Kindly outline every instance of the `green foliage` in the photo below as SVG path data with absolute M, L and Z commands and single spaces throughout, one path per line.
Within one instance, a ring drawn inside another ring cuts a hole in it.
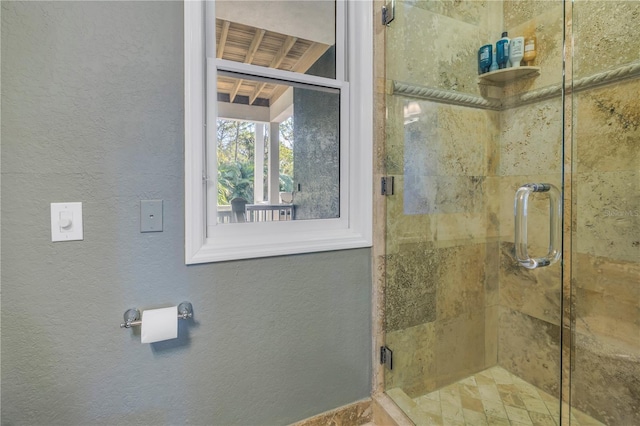
M 294 141 L 293 130 L 293 119 L 291 116 L 290 118 L 281 123 L 279 127 L 280 132 L 279 143 L 279 173 L 280 177 L 279 182 L 279 190 L 283 192 L 293 192 L 293 165 L 294 161 L 293 154 L 293 145 Z
M 253 162 L 235 163 L 230 162 L 228 163 L 219 163 L 218 168 L 218 205 L 228 205 L 233 198 L 241 197 L 251 202 L 253 201 L 254 166 Z
M 218 144 L 217 148 L 218 164 L 218 205 L 228 205 L 231 199 L 238 197 L 242 197 L 252 202 L 253 198 L 254 155 L 255 151 L 255 124 L 251 122 L 219 119 L 217 123 L 217 136 Z
M 257 123 L 232 120 L 217 119 L 218 195 L 218 205 L 228 205 L 231 199 L 241 196 L 251 202 L 253 201 L 254 187 L 255 127 Z M 279 147 L 279 191 L 293 192 L 293 119 L 289 119 L 280 124 Z M 268 153 L 268 142 L 265 151 L 265 169 L 262 176 L 267 175 Z M 268 130 L 264 133 L 267 139 L 269 134 Z

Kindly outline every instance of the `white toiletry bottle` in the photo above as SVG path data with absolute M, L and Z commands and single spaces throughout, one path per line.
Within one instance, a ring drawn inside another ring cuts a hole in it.
M 511 63 L 513 68 L 519 67 L 524 55 L 524 37 L 523 36 L 512 38 L 509 44 L 509 59 Z

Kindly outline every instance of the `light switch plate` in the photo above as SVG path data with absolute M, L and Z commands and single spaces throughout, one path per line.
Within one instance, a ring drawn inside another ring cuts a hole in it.
M 51 237 L 53 242 L 66 241 L 72 241 L 83 240 L 83 227 L 82 206 L 82 202 L 70 202 L 66 203 L 51 203 Z
M 163 200 L 140 200 L 140 232 L 163 232 Z

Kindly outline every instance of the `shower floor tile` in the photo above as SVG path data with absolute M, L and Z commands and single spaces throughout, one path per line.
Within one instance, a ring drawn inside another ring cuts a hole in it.
M 496 425 L 507 425 L 558 426 L 560 411 L 558 399 L 503 369 L 495 366 L 461 380 L 453 384 L 427 394 L 411 399 L 401 389 L 390 389 L 387 393 L 411 419 L 416 425 L 461 425 L 465 426 Z M 571 426 L 598 426 L 603 424 L 583 413 L 572 408 Z

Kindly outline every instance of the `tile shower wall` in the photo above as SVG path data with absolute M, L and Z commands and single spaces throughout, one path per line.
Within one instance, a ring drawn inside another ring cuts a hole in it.
M 578 94 L 575 99 L 575 154 L 576 158 L 573 201 L 577 214 L 574 235 L 572 278 L 576 335 L 575 370 L 572 375 L 572 401 L 577 408 L 608 424 L 640 424 L 640 262 L 640 106 L 637 101 L 637 95 L 640 91 L 640 80 L 631 81 Z
M 572 402 L 574 406 L 607 424 L 640 424 L 640 231 L 640 106 L 636 97 L 640 91 L 640 80 L 636 79 L 578 93 L 573 96 L 573 156 L 574 160 L 572 205 L 574 212 L 572 278 L 572 305 L 575 322 L 575 356 L 571 382 Z M 617 1 L 603 2 L 576 1 L 573 5 L 574 56 L 573 63 L 574 79 L 581 78 L 639 61 L 640 29 L 637 24 L 640 13 L 640 2 Z
M 513 194 L 522 183 L 542 181 L 561 186 L 562 136 L 561 99 L 555 99 L 499 112 L 387 96 L 386 170 L 396 178 L 396 195 L 387 198 L 386 343 L 394 352 L 394 370 L 386 373 L 386 389 L 400 387 L 412 397 L 444 386 L 497 363 L 550 393 L 558 393 L 561 278 L 559 265 L 533 272 L 517 267 L 513 254 Z M 498 38 L 504 16 L 507 29 L 519 31 L 533 26 L 545 51 L 536 59 L 550 69 L 537 79 L 515 84 L 500 91 L 507 95 L 560 82 L 562 41 L 561 4 L 539 8 L 540 15 L 521 17 L 515 9 L 493 2 L 399 2 L 396 20 L 387 30 L 387 79 L 473 94 L 484 92 L 475 75 L 478 41 Z M 548 241 L 548 201 L 533 197 L 531 223 L 540 232 L 530 237 L 533 252 L 546 253 Z M 435 44 L 421 41 L 437 37 Z
M 395 177 L 395 195 L 387 198 L 387 233 L 385 315 L 386 344 L 394 350 L 394 370 L 385 375 L 385 389 L 400 387 L 411 396 L 417 396 L 446 385 L 496 363 L 498 303 L 499 203 L 489 194 L 497 194 L 500 183 L 496 180 L 500 113 L 393 96 L 387 96 L 386 173 Z M 476 69 L 477 40 L 482 39 L 495 5 L 490 2 L 429 2 L 407 1 L 396 5 L 396 22 L 387 29 L 387 79 L 470 93 L 479 93 L 475 74 L 468 71 Z M 438 43 L 425 43 L 426 38 L 431 40 L 438 33 Z

